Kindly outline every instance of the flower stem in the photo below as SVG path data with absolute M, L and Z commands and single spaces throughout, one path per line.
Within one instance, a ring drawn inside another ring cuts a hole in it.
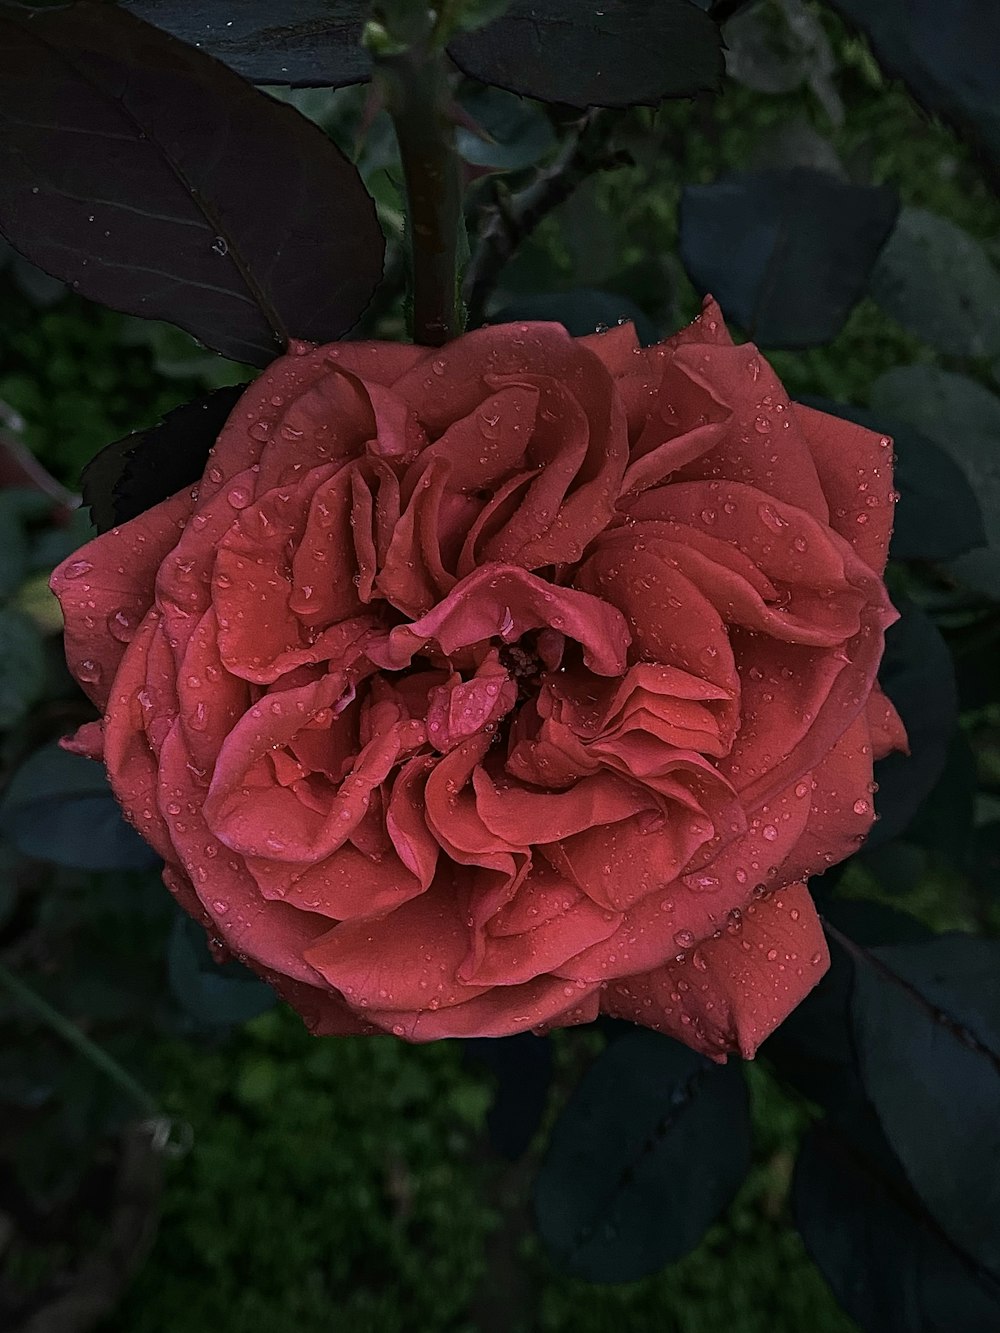
M 44 1024 L 56 1033 L 92 1065 L 103 1073 L 144 1112 L 149 1119 L 158 1121 L 163 1118 L 160 1109 L 149 1093 L 105 1050 L 90 1039 L 73 1023 L 0 963 L 0 987 L 10 993 L 21 1006 L 32 1013 Z
M 416 343 L 437 347 L 460 334 L 464 324 L 460 290 L 460 244 L 463 234 L 461 165 L 454 145 L 454 131 L 448 108 L 451 100 L 445 53 L 435 31 L 432 11 L 428 11 L 423 32 L 407 43 L 369 41 L 377 84 L 395 128 L 407 193 L 407 237 L 411 267 L 412 307 L 412 336 Z

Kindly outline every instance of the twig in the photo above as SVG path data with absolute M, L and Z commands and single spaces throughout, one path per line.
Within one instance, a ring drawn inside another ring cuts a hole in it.
M 28 1010 L 72 1047 L 92 1065 L 103 1073 L 145 1113 L 151 1125 L 160 1125 L 165 1119 L 153 1098 L 109 1053 L 90 1039 L 73 1023 L 0 963 L 0 988 L 7 990 L 23 1008 Z
M 623 150 L 609 151 L 604 142 L 610 121 L 608 112 L 594 109 L 588 112 L 577 122 L 552 162 L 538 171 L 534 179 L 520 190 L 506 197 L 498 195 L 495 202 L 488 210 L 478 244 L 466 271 L 463 290 L 471 324 L 481 323 L 487 301 L 495 286 L 502 268 L 547 214 L 566 200 L 582 182 L 596 172 L 634 163 L 632 157 Z

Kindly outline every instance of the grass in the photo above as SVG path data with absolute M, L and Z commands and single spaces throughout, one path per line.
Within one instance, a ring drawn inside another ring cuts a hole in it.
M 504 1252 L 502 1222 L 508 1208 L 519 1218 L 525 1202 L 526 1172 L 503 1170 L 486 1145 L 484 1124 L 491 1093 L 489 1078 L 466 1065 L 458 1041 L 410 1048 L 389 1038 L 314 1041 L 290 1013 L 279 1009 L 254 1020 L 226 1044 L 210 1048 L 165 1041 L 153 1056 L 167 1109 L 193 1126 L 193 1151 L 171 1169 L 158 1247 L 119 1311 L 101 1333 L 175 1333 L 182 1310 L 184 1333 L 335 1333 L 481 1333 L 486 1330 L 592 1333 L 621 1328 L 679 1333 L 789 1333 L 807 1326 L 819 1333 L 847 1333 L 854 1325 L 838 1310 L 789 1222 L 787 1194 L 796 1138 L 806 1119 L 761 1067 L 749 1067 L 757 1144 L 755 1165 L 732 1208 L 692 1255 L 659 1276 L 619 1287 L 597 1288 L 553 1272 L 530 1233 L 516 1225 L 512 1255 Z M 563 1049 L 580 1040 L 579 1034 L 565 1034 Z

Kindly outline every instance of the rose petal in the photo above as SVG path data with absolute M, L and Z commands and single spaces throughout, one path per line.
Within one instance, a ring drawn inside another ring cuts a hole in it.
M 847 540 L 871 569 L 880 574 L 885 568 L 893 520 L 895 497 L 893 489 L 891 440 L 841 418 L 794 403 L 792 409 L 797 423 L 810 448 L 829 506 L 831 527 Z
M 611 982 L 601 997 L 602 1011 L 664 1031 L 718 1061 L 734 1050 L 747 1059 L 822 977 L 830 961 L 820 922 L 806 887 L 797 883 L 748 908 L 739 927 L 699 946 L 682 963 L 672 962 L 654 971 Z
M 178 541 L 193 507 L 189 490 L 184 490 L 125 524 L 95 538 L 55 568 L 49 584 L 61 604 L 65 621 L 65 645 L 68 664 L 86 693 L 98 707 L 104 708 L 125 650 L 153 602 L 155 580 L 160 564 Z

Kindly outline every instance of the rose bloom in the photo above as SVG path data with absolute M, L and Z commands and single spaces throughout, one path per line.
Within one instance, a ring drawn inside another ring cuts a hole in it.
M 412 1040 L 506 1034 L 591 1021 L 601 1012 L 661 1030 L 718 1059 L 736 1049 L 747 1057 L 822 976 L 829 956 L 805 879 L 853 852 L 872 823 L 872 760 L 906 743 L 898 717 L 875 683 L 885 629 L 895 618 L 882 581 L 893 510 L 890 440 L 792 402 L 753 345 L 734 346 L 711 302 L 692 325 L 660 345 L 641 350 L 630 325 L 581 339 L 545 322 L 483 328 L 438 349 L 370 342 L 293 347 L 245 391 L 211 452 L 201 482 L 93 541 L 55 570 L 52 583 L 65 611 L 68 663 L 103 716 L 67 744 L 103 760 L 124 813 L 164 859 L 166 884 L 223 948 L 255 969 L 321 1034 L 384 1031 Z

